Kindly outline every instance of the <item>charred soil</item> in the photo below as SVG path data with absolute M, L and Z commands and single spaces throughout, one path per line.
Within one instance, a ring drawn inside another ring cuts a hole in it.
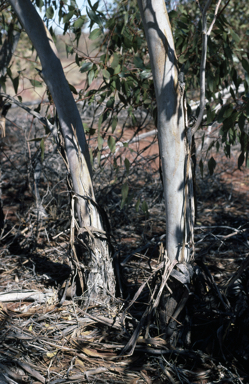
M 117 295 L 115 308 L 104 308 L 97 302 L 94 311 L 83 306 L 80 296 L 67 294 L 61 302 L 61 297 L 73 280 L 74 266 L 71 259 L 70 240 L 70 191 L 67 180 L 68 176 L 66 167 L 52 139 L 44 136 L 44 129 L 26 113 L 11 108 L 6 126 L 6 137 L 1 139 L 1 179 L 4 221 L 1 237 L 0 264 L 0 381 L 4 383 L 103 383 L 249 383 L 248 365 L 249 361 L 249 209 L 249 169 L 237 170 L 237 152 L 229 160 L 215 153 L 217 164 L 215 175 L 210 176 L 205 168 L 203 178 L 197 172 L 197 219 L 195 231 L 195 258 L 192 263 L 193 273 L 187 304 L 177 320 L 179 338 L 174 348 L 160 333 L 157 313 L 144 317 L 153 290 L 160 280 L 163 271 L 159 268 L 164 249 L 165 218 L 163 192 L 158 170 L 158 149 L 156 139 L 152 136 L 130 148 L 121 150 L 115 165 L 112 157 L 104 157 L 99 166 L 95 163 L 94 184 L 98 204 L 106 210 L 110 224 L 113 252 L 117 277 Z M 34 191 L 34 173 L 39 160 L 42 167 L 39 183 L 40 202 L 38 206 Z M 122 186 L 126 181 L 129 187 L 128 202 L 121 208 Z M 128 351 L 124 349 L 137 330 L 138 334 Z M 133 128 L 125 129 L 126 141 Z M 95 140 L 90 142 L 93 152 L 97 145 Z M 42 146 L 40 137 L 44 138 Z

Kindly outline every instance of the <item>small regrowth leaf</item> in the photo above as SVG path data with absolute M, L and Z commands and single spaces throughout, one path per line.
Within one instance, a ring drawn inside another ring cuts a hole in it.
M 249 74 L 249 62 L 243 57 L 241 62 L 243 67 L 248 74 Z
M 211 157 L 208 162 L 208 166 L 210 174 L 212 177 L 215 168 L 216 166 L 216 162 L 214 158 L 212 157 Z
M 102 136 L 99 135 L 98 138 L 98 147 L 99 151 L 101 151 L 103 144 L 104 140 L 103 140 Z
M 121 210 L 124 206 L 127 198 L 128 197 L 129 187 L 127 183 L 127 182 L 123 184 L 122 187 L 121 193 L 122 195 Z
M 83 25 L 86 19 L 86 16 L 82 16 L 78 18 L 74 23 L 74 27 L 75 29 L 82 28 Z
M 111 66 L 112 68 L 116 68 L 118 66 L 119 62 L 119 56 L 115 53 L 111 56 L 110 60 Z
M 96 28 L 98 29 L 95 29 L 90 33 L 89 38 L 91 40 L 95 40 L 100 36 L 102 32 L 100 28 Z
M 139 211 L 140 203 L 140 198 L 139 198 L 135 205 L 135 209 L 137 213 Z
M 44 140 L 43 138 L 40 143 L 41 153 L 41 159 L 43 163 L 45 150 Z
M 42 87 L 43 85 L 43 83 L 36 80 L 30 79 L 29 80 L 34 87 Z
M 52 19 L 54 15 L 54 10 L 52 6 L 49 6 L 46 11 L 46 16 L 48 19 Z
M 15 92 L 16 94 L 18 92 L 19 80 L 19 75 L 12 80 L 12 81 Z
M 114 116 L 112 120 L 112 132 L 113 134 L 115 130 L 117 125 L 118 120 L 117 116 Z
M 148 210 L 148 206 L 146 202 L 147 201 L 143 201 L 143 202 L 141 207 L 143 211 L 147 216 L 149 214 Z
M 84 62 L 81 67 L 80 70 L 81 73 L 83 73 L 90 70 L 92 68 L 93 64 L 90 62 Z
M 109 136 L 108 141 L 108 145 L 112 153 L 115 153 L 116 148 L 116 144 L 115 139 L 113 136 Z
M 69 89 L 70 87 L 71 92 L 77 95 L 78 95 L 78 93 L 75 87 L 71 84 L 69 84 Z
M 130 162 L 126 157 L 124 161 L 127 174 L 129 173 L 130 166 Z

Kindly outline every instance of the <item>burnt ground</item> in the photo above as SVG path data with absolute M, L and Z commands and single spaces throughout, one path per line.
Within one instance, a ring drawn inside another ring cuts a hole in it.
M 34 170 L 41 156 L 39 137 L 44 137 L 44 130 L 40 124 L 26 113 L 16 109 L 10 109 L 5 138 L 1 139 L 2 194 L 4 209 L 4 227 L 1 234 L 0 263 L 0 377 L 1 383 L 178 383 L 249 383 L 249 273 L 248 269 L 249 241 L 248 202 L 249 186 L 249 170 L 243 166 L 241 171 L 237 170 L 238 153 L 235 149 L 229 160 L 214 152 L 217 164 L 214 175 L 210 176 L 205 165 L 203 178 L 197 171 L 197 221 L 195 231 L 196 248 L 189 299 L 177 322 L 179 340 L 173 345 L 160 334 L 157 314 L 153 314 L 141 328 L 133 353 L 121 354 L 140 322 L 148 305 L 149 297 L 162 272 L 156 273 L 163 251 L 165 235 L 165 221 L 162 185 L 158 170 L 158 152 L 156 138 L 152 136 L 116 153 L 117 161 L 114 168 L 113 156 L 103 158 L 99 167 L 96 159 L 94 165 L 94 184 L 97 200 L 107 213 L 112 230 L 112 241 L 117 271 L 120 277 L 115 309 L 96 307 L 94 312 L 84 306 L 79 296 L 69 297 L 60 305 L 61 293 L 72 272 L 72 261 L 70 255 L 70 194 L 68 190 L 66 168 L 51 138 L 46 138 L 39 189 L 43 213 L 39 213 L 34 195 Z M 126 180 L 129 186 L 129 201 L 121 210 L 122 186 Z M 135 129 L 126 126 L 122 140 L 128 139 Z M 130 307 L 131 300 L 147 278 L 147 282 Z M 94 153 L 97 145 L 94 139 L 89 142 Z M 129 175 L 124 165 L 125 158 L 129 159 Z M 121 326 L 120 317 L 125 313 L 125 322 Z M 145 130 L 154 128 L 150 124 Z

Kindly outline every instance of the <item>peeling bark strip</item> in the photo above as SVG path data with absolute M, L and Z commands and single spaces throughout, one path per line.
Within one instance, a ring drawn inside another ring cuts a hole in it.
M 89 153 L 80 116 L 75 102 L 66 79 L 52 38 L 30 0 L 9 0 L 20 21 L 32 42 L 37 52 L 41 62 L 42 70 L 42 75 L 52 95 L 58 114 L 64 139 L 70 171 L 72 179 L 74 192 L 77 196 L 76 203 L 76 208 L 80 227 L 93 227 L 101 231 L 104 230 L 102 221 L 99 211 L 92 201 L 95 201 L 91 177 L 91 169 Z M 89 303 L 101 304 L 110 300 L 111 296 L 115 296 L 115 280 L 109 248 L 108 241 L 95 237 L 89 246 L 90 250 L 89 261 L 87 267 L 86 296 Z
M 178 70 L 173 38 L 169 19 L 164 0 L 138 0 L 138 3 L 148 44 L 158 110 L 158 135 L 162 164 L 162 168 L 166 209 L 166 247 L 168 256 L 171 262 L 176 259 L 181 262 L 190 260 L 190 248 L 191 230 L 187 222 L 187 216 L 191 211 L 189 205 L 190 199 L 188 198 L 189 188 L 185 188 L 186 183 L 192 183 L 192 179 L 188 181 L 188 168 L 186 165 L 188 161 L 189 151 L 187 150 L 186 125 L 183 103 L 183 93 L 180 85 L 178 81 Z

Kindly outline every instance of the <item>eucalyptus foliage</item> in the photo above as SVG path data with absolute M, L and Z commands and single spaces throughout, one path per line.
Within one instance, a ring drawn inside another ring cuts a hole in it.
M 156 108 L 155 97 L 147 45 L 136 0 L 123 1 L 117 0 L 110 6 L 105 8 L 101 2 L 87 1 L 86 14 L 82 13 L 75 0 L 68 1 L 34 0 L 34 5 L 39 9 L 45 9 L 44 20 L 49 27 L 51 33 L 54 37 L 55 20 L 63 25 L 63 34 L 69 32 L 73 33 L 75 44 L 66 44 L 67 55 L 75 52 L 75 61 L 81 72 L 87 75 L 87 85 L 84 91 L 84 98 L 89 103 L 97 100 L 98 104 L 105 103 L 106 107 L 104 113 L 100 116 L 99 126 L 103 125 L 107 120 L 113 134 L 116 128 L 119 113 L 122 109 L 127 108 L 135 126 L 136 120 L 133 112 L 138 108 L 143 108 L 149 111 L 156 121 Z M 231 150 L 231 146 L 239 142 L 241 146 L 241 153 L 238 160 L 238 166 L 241 166 L 248 155 L 249 145 L 247 126 L 249 113 L 248 93 L 249 77 L 249 62 L 248 39 L 249 33 L 248 20 L 249 12 L 246 0 L 238 2 L 234 1 L 223 1 L 214 27 L 212 36 L 208 41 L 208 48 L 206 77 L 207 117 L 203 123 L 204 127 L 216 121 L 221 124 L 220 135 L 212 142 L 210 149 L 215 145 L 218 151 L 222 146 L 225 154 L 229 157 Z M 201 50 L 201 16 L 197 3 L 184 1 L 178 3 L 175 10 L 170 10 L 169 15 L 172 26 L 179 66 L 183 67 L 188 101 L 198 97 Z M 89 37 L 94 43 L 99 52 L 93 57 L 87 57 L 77 51 L 77 45 L 87 21 L 90 29 Z M 0 42 L 2 42 L 11 25 L 11 21 L 14 17 L 6 0 L 2 5 L 3 11 L 0 15 Z M 7 74 L 0 79 L 3 89 L 8 76 L 11 80 L 16 93 L 22 73 L 14 77 L 9 67 Z M 98 90 L 88 90 L 94 80 L 100 77 L 104 79 Z M 229 89 L 230 97 L 224 104 L 222 100 L 222 91 L 225 87 Z M 112 138 L 107 141 L 112 152 L 115 144 Z M 212 159 L 209 165 L 210 172 L 214 170 L 215 163 Z M 214 4 L 208 16 L 212 20 L 215 4 Z M 103 140 L 99 139 L 98 147 L 101 152 Z M 198 110 L 193 114 L 189 105 L 189 116 L 197 114 Z M 243 91 L 239 93 L 239 87 L 243 83 Z M 39 81 L 33 80 L 35 86 L 39 86 Z M 99 128 L 99 137 L 104 135 Z M 217 113 L 217 103 L 221 106 Z M 83 91 L 78 97 L 83 97 Z

